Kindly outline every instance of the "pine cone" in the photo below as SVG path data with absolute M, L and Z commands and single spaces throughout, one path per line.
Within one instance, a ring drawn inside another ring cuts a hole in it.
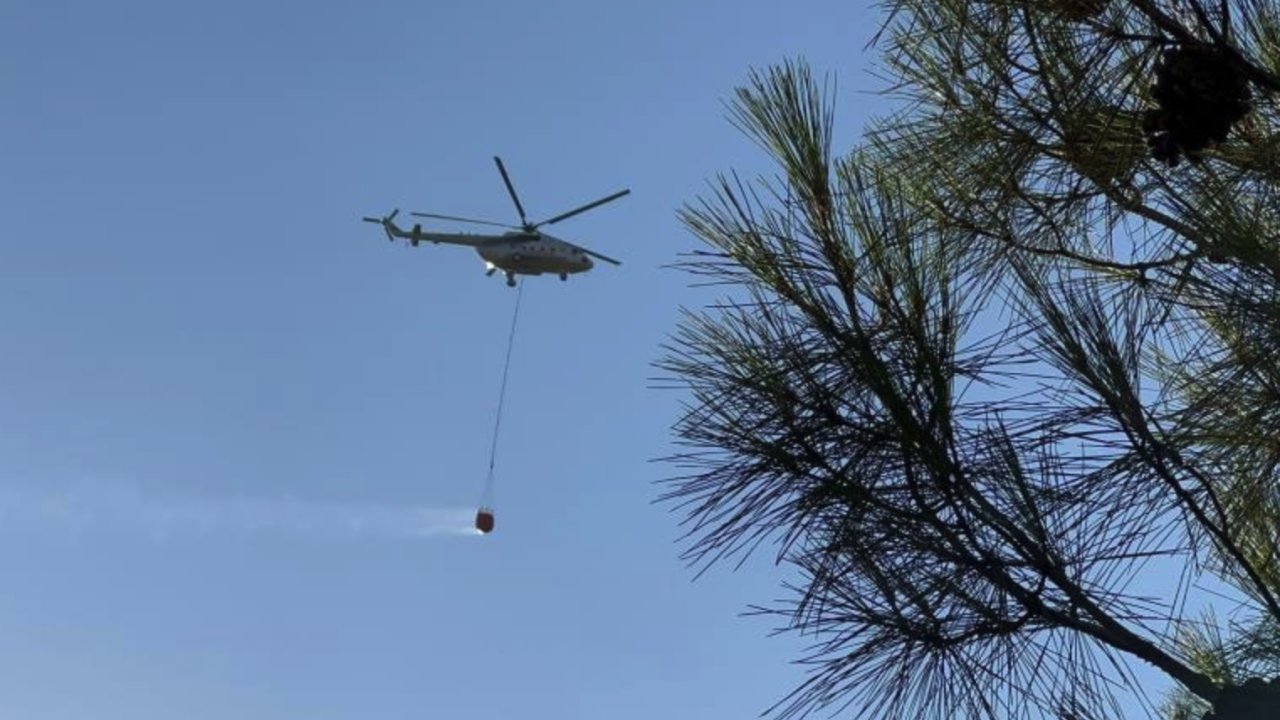
M 1252 109 L 1252 93 L 1247 80 L 1229 56 L 1217 47 L 1197 45 L 1175 47 L 1164 52 L 1155 72 L 1156 77 L 1152 92 L 1159 109 L 1149 110 L 1144 120 L 1144 130 L 1154 158 L 1172 167 L 1177 165 L 1182 154 L 1194 162 L 1199 160 L 1203 151 L 1226 140 L 1231 128 Z

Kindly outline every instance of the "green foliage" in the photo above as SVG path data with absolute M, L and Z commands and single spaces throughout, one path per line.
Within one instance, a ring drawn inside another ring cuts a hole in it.
M 687 311 L 659 367 L 690 399 L 674 430 L 681 447 L 664 498 L 687 512 L 689 559 L 706 567 L 769 544 L 799 575 L 792 599 L 763 611 L 811 640 L 813 676 L 775 709 L 782 715 L 843 708 L 873 717 L 1116 717 L 1135 661 L 1156 667 L 1179 685 L 1166 710 L 1170 717 L 1196 717 L 1246 679 L 1280 675 L 1280 213 L 1275 158 L 1277 12 L 1260 0 L 1200 7 L 1176 16 L 1145 0 L 1090 3 L 951 0 L 897 0 L 881 37 L 887 71 L 901 107 L 843 155 L 832 148 L 835 95 L 799 61 L 755 73 L 736 94 L 730 119 L 777 162 L 778 177 L 748 181 L 722 174 L 711 195 L 685 207 L 680 217 L 704 246 L 680 264 L 697 279 L 723 284 L 730 298 L 708 309 Z M 1170 167 L 1154 160 L 1142 137 L 1154 64 L 1163 48 L 1193 42 L 1224 48 L 1255 93 L 1252 113 L 1196 163 Z M 1152 597 L 1151 587 L 1169 587 L 1172 569 L 1177 592 Z M 1199 591 L 1208 577 L 1233 594 Z

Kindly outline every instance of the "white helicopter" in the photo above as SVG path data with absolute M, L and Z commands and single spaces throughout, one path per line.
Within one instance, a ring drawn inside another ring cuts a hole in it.
M 516 286 L 516 274 L 539 275 L 546 273 L 557 274 L 561 280 L 567 280 L 569 275 L 589 271 L 593 266 L 592 257 L 617 265 L 619 261 L 540 231 L 539 227 L 556 223 L 627 195 L 631 190 L 626 189 L 540 222 L 530 223 L 500 157 L 495 156 L 494 160 L 519 214 L 521 222 L 519 226 L 485 220 L 438 214 L 412 212 L 413 216 L 509 228 L 513 230 L 499 235 L 426 232 L 416 223 L 411 230 L 400 229 L 393 221 L 399 209 L 382 218 L 364 217 L 362 221 L 381 224 L 389 240 L 404 238 L 414 247 L 423 241 L 469 246 L 473 247 L 486 263 L 486 275 L 490 276 L 500 269 L 504 272 L 509 286 Z

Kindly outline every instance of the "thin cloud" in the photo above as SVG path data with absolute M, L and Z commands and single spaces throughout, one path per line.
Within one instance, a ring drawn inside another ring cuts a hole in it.
M 45 491 L 23 486 L 0 486 L 0 527 L 54 529 L 79 533 L 106 532 L 134 532 L 161 538 L 189 535 L 244 534 L 264 533 L 323 538 L 356 537 L 411 540 L 420 538 L 476 535 L 472 522 L 474 510 L 468 508 L 319 501 L 291 498 L 181 496 L 148 494 L 135 487 L 120 484 L 84 483 L 75 486 Z

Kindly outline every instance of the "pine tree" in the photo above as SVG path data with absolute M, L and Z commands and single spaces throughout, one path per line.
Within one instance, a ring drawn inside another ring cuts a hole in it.
M 704 246 L 679 262 L 699 282 L 720 284 L 724 301 L 685 314 L 658 367 L 689 399 L 673 430 L 680 447 L 663 498 L 686 514 L 689 561 L 708 567 L 770 545 L 796 578 L 789 601 L 761 609 L 813 641 L 810 678 L 774 709 L 782 718 L 822 709 L 883 718 L 1120 718 L 1122 700 L 1150 696 L 1135 672 L 1143 664 L 1164 674 L 1177 689 L 1162 705 L 1168 717 L 1244 720 L 1280 717 L 1280 194 L 1280 8 L 1265 0 L 1167 5 L 1149 0 L 894 0 L 878 40 L 896 104 L 853 149 L 833 150 L 834 93 L 798 61 L 754 73 L 733 99 L 731 119 L 777 163 L 777 176 L 752 180 L 721 174 L 711 193 L 682 209 L 683 222 Z

